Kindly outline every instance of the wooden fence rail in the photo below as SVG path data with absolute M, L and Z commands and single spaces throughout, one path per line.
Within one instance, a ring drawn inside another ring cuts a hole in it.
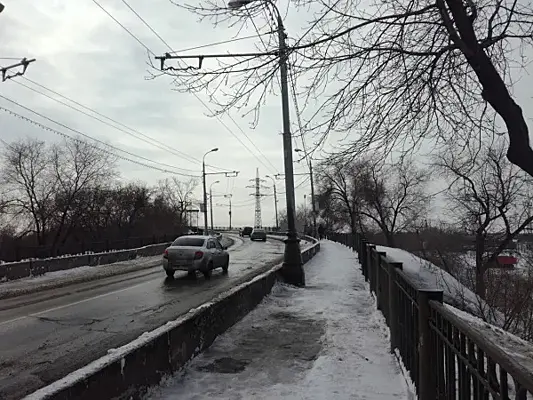
M 387 258 L 386 253 L 377 251 L 375 245 L 371 244 L 360 234 L 327 233 L 327 238 L 347 246 L 357 252 L 363 274 L 376 298 L 377 307 L 383 314 L 390 329 L 391 353 L 398 352 L 415 386 L 419 400 L 526 400 L 533 399 L 533 371 L 528 370 L 516 362 L 499 347 L 495 345 L 443 304 L 443 291 L 438 289 L 420 289 L 403 270 L 402 264 Z

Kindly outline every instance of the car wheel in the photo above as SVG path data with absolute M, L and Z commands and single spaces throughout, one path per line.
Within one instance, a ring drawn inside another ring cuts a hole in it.
M 213 265 L 212 263 L 209 263 L 207 267 L 207 270 L 203 271 L 203 276 L 204 274 L 205 279 L 210 279 L 212 275 L 212 271 Z
M 174 274 L 175 272 L 171 270 L 166 270 L 166 274 L 168 278 L 174 278 Z
M 226 262 L 223 266 L 222 269 L 224 273 L 227 273 L 229 268 L 229 256 Z

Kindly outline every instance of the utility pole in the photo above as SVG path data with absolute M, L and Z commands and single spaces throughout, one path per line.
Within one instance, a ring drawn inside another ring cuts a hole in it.
M 224 195 L 224 197 L 229 199 L 229 230 L 233 229 L 232 228 L 232 194 L 228 194 Z
M 10 65 L 6 67 L 0 67 L 0 71 L 2 79 L 2 83 L 9 79 L 11 79 L 15 77 L 24 75 L 30 63 L 37 61 L 35 60 L 37 59 L 32 59 L 28 60 L 27 58 L 22 58 L 20 62 Z M 8 71 L 12 69 L 18 68 L 22 66 L 22 70 L 13 74 L 9 75 L 8 76 Z M 4 7 L 0 3 L 0 8 Z
M 212 191 L 212 187 L 215 183 L 216 184 L 221 182 L 217 180 L 211 184 L 209 190 L 210 208 L 210 216 L 211 230 L 212 232 L 214 227 L 213 222 L 213 207 L 212 202 L 213 196 Z
M 167 53 L 163 56 L 154 57 L 161 62 L 161 71 L 181 69 L 201 69 L 203 61 L 208 58 L 241 57 L 278 56 L 279 60 L 282 105 L 283 133 L 283 145 L 286 199 L 286 208 L 288 224 L 288 230 L 285 242 L 284 261 L 280 272 L 286 282 L 299 286 L 305 286 L 305 276 L 301 254 L 300 243 L 296 230 L 295 219 L 295 196 L 293 162 L 292 137 L 290 127 L 289 92 L 288 81 L 288 51 L 285 30 L 281 13 L 273 0 L 261 1 L 271 6 L 275 12 L 276 16 L 279 45 L 278 51 L 256 53 L 203 55 L 172 55 Z M 169 59 L 198 59 L 198 67 L 177 68 L 173 67 L 165 67 L 164 62 Z M 248 5 L 259 0 L 231 0 L 227 3 L 229 8 L 237 9 Z
M 277 199 L 277 191 L 275 182 L 275 178 L 269 175 L 267 175 L 265 176 L 269 178 L 272 180 L 273 186 L 274 201 L 275 217 L 276 227 L 276 231 L 279 230 L 278 210 L 277 207 L 278 200 Z

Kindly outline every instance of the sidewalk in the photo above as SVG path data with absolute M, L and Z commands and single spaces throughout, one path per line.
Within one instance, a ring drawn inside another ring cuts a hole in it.
M 256 309 L 215 341 L 213 345 L 190 363 L 184 371 L 165 380 L 162 385 L 149 391 L 145 399 L 154 400 L 187 399 L 193 400 L 212 398 L 233 400 L 260 399 L 308 399 L 327 400 L 362 399 L 366 400 L 411 399 L 406 383 L 394 358 L 389 352 L 388 332 L 383 318 L 376 308 L 357 263 L 356 255 L 344 246 L 323 240 L 321 252 L 306 265 L 307 288 L 299 289 L 280 284 L 274 287 L 271 295 Z

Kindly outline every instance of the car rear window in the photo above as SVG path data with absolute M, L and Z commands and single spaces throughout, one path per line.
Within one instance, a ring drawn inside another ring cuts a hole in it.
M 172 244 L 172 246 L 183 246 L 202 247 L 204 244 L 205 240 L 202 238 L 196 238 L 184 236 L 177 238 Z

